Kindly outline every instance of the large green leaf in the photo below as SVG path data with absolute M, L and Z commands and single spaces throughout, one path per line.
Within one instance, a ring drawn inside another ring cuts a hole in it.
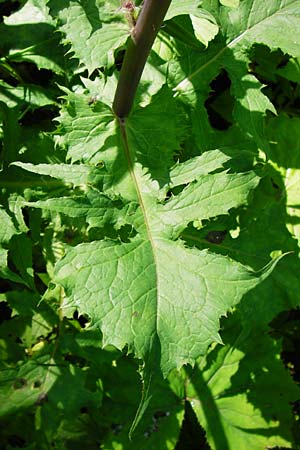
M 292 437 L 290 433 L 291 411 L 290 403 L 298 399 L 299 395 L 299 390 L 292 380 L 279 359 L 280 345 L 274 342 L 266 335 L 262 336 L 255 330 L 242 329 L 239 314 L 235 313 L 233 317 L 229 319 L 223 335 L 225 343 L 225 347 L 216 346 L 193 370 L 186 370 L 187 378 L 185 386 L 186 396 L 191 403 L 201 424 L 205 428 L 208 441 L 212 449 L 217 450 L 221 448 L 227 450 L 235 448 L 259 450 L 276 446 L 291 448 Z
M 173 126 L 173 118 L 166 116 L 162 125 L 156 124 L 153 148 L 144 130 L 153 129 L 153 120 L 148 118 L 148 109 L 152 111 L 152 104 L 136 112 L 137 118 L 143 125 L 141 129 L 134 126 L 135 117 L 134 113 L 126 126 L 127 137 L 123 141 L 119 138 L 112 142 L 116 147 L 106 147 L 104 154 L 98 153 L 108 170 L 108 178 L 112 175 L 105 159 L 114 152 L 120 163 L 119 171 L 123 171 L 127 183 L 114 184 L 114 192 L 138 205 L 137 211 L 127 216 L 126 221 L 136 230 L 137 236 L 127 243 L 107 240 L 83 244 L 69 250 L 56 269 L 55 281 L 64 287 L 66 294 L 64 309 L 72 307 L 89 316 L 93 324 L 101 327 L 104 345 L 112 344 L 121 349 L 126 345 L 140 358 L 147 359 L 153 353 L 160 354 L 160 364 L 165 375 L 172 369 L 186 363 L 192 363 L 197 356 L 204 352 L 211 341 L 220 339 L 218 335 L 219 319 L 229 308 L 239 301 L 243 294 L 252 288 L 266 276 L 269 270 L 256 275 L 247 268 L 225 257 L 185 247 L 179 237 L 188 223 L 226 213 L 231 209 L 247 202 L 248 192 L 257 185 L 259 178 L 254 172 L 235 174 L 223 172 L 217 174 L 189 173 L 190 161 L 176 165 L 169 173 L 172 180 L 172 172 L 177 175 L 187 173 L 176 184 L 184 182 L 188 185 L 175 196 L 175 192 L 168 201 L 163 198 L 167 185 L 160 189 L 156 181 L 146 174 L 147 163 L 151 167 L 164 144 L 164 129 Z M 177 143 L 170 140 L 169 144 L 176 148 Z M 81 123 L 80 116 L 76 124 L 80 129 Z M 203 163 L 207 163 L 207 156 L 203 154 Z M 41 206 L 48 208 L 47 201 Z M 216 159 L 221 154 L 216 151 Z
M 191 113 L 195 132 L 199 140 L 198 145 L 202 148 L 213 148 L 212 131 L 203 105 L 209 93 L 209 84 L 219 73 L 221 68 L 225 68 L 231 81 L 231 91 L 235 98 L 234 117 L 246 136 L 254 139 L 260 148 L 267 150 L 268 145 L 265 133 L 265 116 L 266 110 L 274 111 L 274 107 L 267 97 L 259 90 L 262 86 L 254 76 L 249 74 L 248 67 L 249 58 L 248 53 L 252 45 L 256 43 L 263 43 L 273 49 L 279 48 L 293 56 L 297 57 L 299 53 L 299 37 L 298 28 L 300 13 L 300 2 L 296 0 L 289 0 L 285 1 L 273 0 L 263 5 L 258 0 L 247 0 L 242 2 L 238 8 L 230 10 L 225 7 L 215 7 L 214 2 L 206 1 L 203 6 L 217 16 L 223 33 L 211 44 L 206 52 L 195 52 L 187 47 L 177 62 L 171 62 L 172 84 L 182 99 L 192 105 L 196 109 Z M 279 29 L 285 31 L 279 33 Z
M 217 0 L 173 1 L 145 67 L 132 112 L 125 124 L 115 118 L 111 107 L 130 26 L 119 0 L 64 0 L 1 2 L 1 37 L 0 82 L 1 156 L 0 262 L 1 444 L 9 449 L 21 445 L 29 450 L 46 450 L 53 447 L 65 450 L 90 449 L 141 450 L 185 448 L 184 403 L 190 403 L 206 433 L 210 447 L 223 450 L 293 447 L 291 405 L 300 395 L 280 361 L 282 340 L 271 341 L 268 325 L 277 314 L 299 305 L 299 130 L 299 118 L 276 113 L 275 108 L 297 116 L 299 41 L 299 1 Z M 228 130 L 215 130 L 214 114 L 219 114 L 228 124 Z M 271 258 L 291 251 L 266 280 L 277 260 L 268 265 Z M 52 118 L 58 115 L 58 129 L 53 132 Z M 194 366 L 174 371 L 187 362 Z M 284 341 L 285 359 L 290 349 Z M 130 353 L 144 360 L 136 362 Z M 230 311 L 229 319 L 219 320 Z

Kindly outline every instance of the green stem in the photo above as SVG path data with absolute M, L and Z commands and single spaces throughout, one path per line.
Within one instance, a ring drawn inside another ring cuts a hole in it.
M 128 45 L 122 66 L 120 76 L 113 103 L 113 109 L 117 117 L 123 118 L 128 116 L 132 107 L 135 95 L 144 67 L 154 41 L 157 34 L 172 0 L 145 0 L 136 24 L 129 39 Z

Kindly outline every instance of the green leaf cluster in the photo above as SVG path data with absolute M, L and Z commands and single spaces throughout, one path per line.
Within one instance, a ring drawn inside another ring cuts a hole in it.
M 222 450 L 257 450 L 280 447 L 296 449 L 299 424 L 297 417 L 300 371 L 293 359 L 299 326 L 300 160 L 299 84 L 300 0 L 241 0 L 173 1 L 146 64 L 132 112 L 125 121 L 115 118 L 111 107 L 128 37 L 132 30 L 126 9 L 116 0 L 29 0 L 21 2 L 0 1 L 0 143 L 0 367 L 0 437 L 4 449 L 63 450 L 81 448 L 111 450 L 181 450 L 186 443 L 186 425 L 192 413 L 205 432 L 196 438 L 195 448 Z

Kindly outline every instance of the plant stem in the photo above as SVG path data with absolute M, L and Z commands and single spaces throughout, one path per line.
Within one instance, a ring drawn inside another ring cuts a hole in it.
M 120 119 L 128 116 L 131 110 L 138 85 L 148 56 L 156 36 L 170 4 L 172 0 L 145 0 L 135 26 L 131 34 L 120 73 L 120 76 L 113 103 L 113 109 L 115 113 Z

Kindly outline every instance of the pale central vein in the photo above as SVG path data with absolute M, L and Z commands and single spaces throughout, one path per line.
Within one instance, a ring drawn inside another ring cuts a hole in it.
M 124 151 L 128 166 L 130 175 L 136 190 L 137 195 L 139 204 L 143 214 L 144 222 L 146 227 L 147 237 L 151 245 L 153 256 L 155 268 L 156 281 L 157 285 L 157 300 L 159 290 L 158 283 L 157 258 L 155 244 L 152 233 L 147 212 L 147 209 L 144 202 L 143 196 L 141 192 L 140 186 L 135 173 L 133 159 L 129 148 L 126 129 L 126 119 L 119 119 L 119 123 L 120 127 L 122 140 L 124 148 Z M 156 311 L 156 330 L 158 330 L 158 325 L 157 321 L 158 315 Z

